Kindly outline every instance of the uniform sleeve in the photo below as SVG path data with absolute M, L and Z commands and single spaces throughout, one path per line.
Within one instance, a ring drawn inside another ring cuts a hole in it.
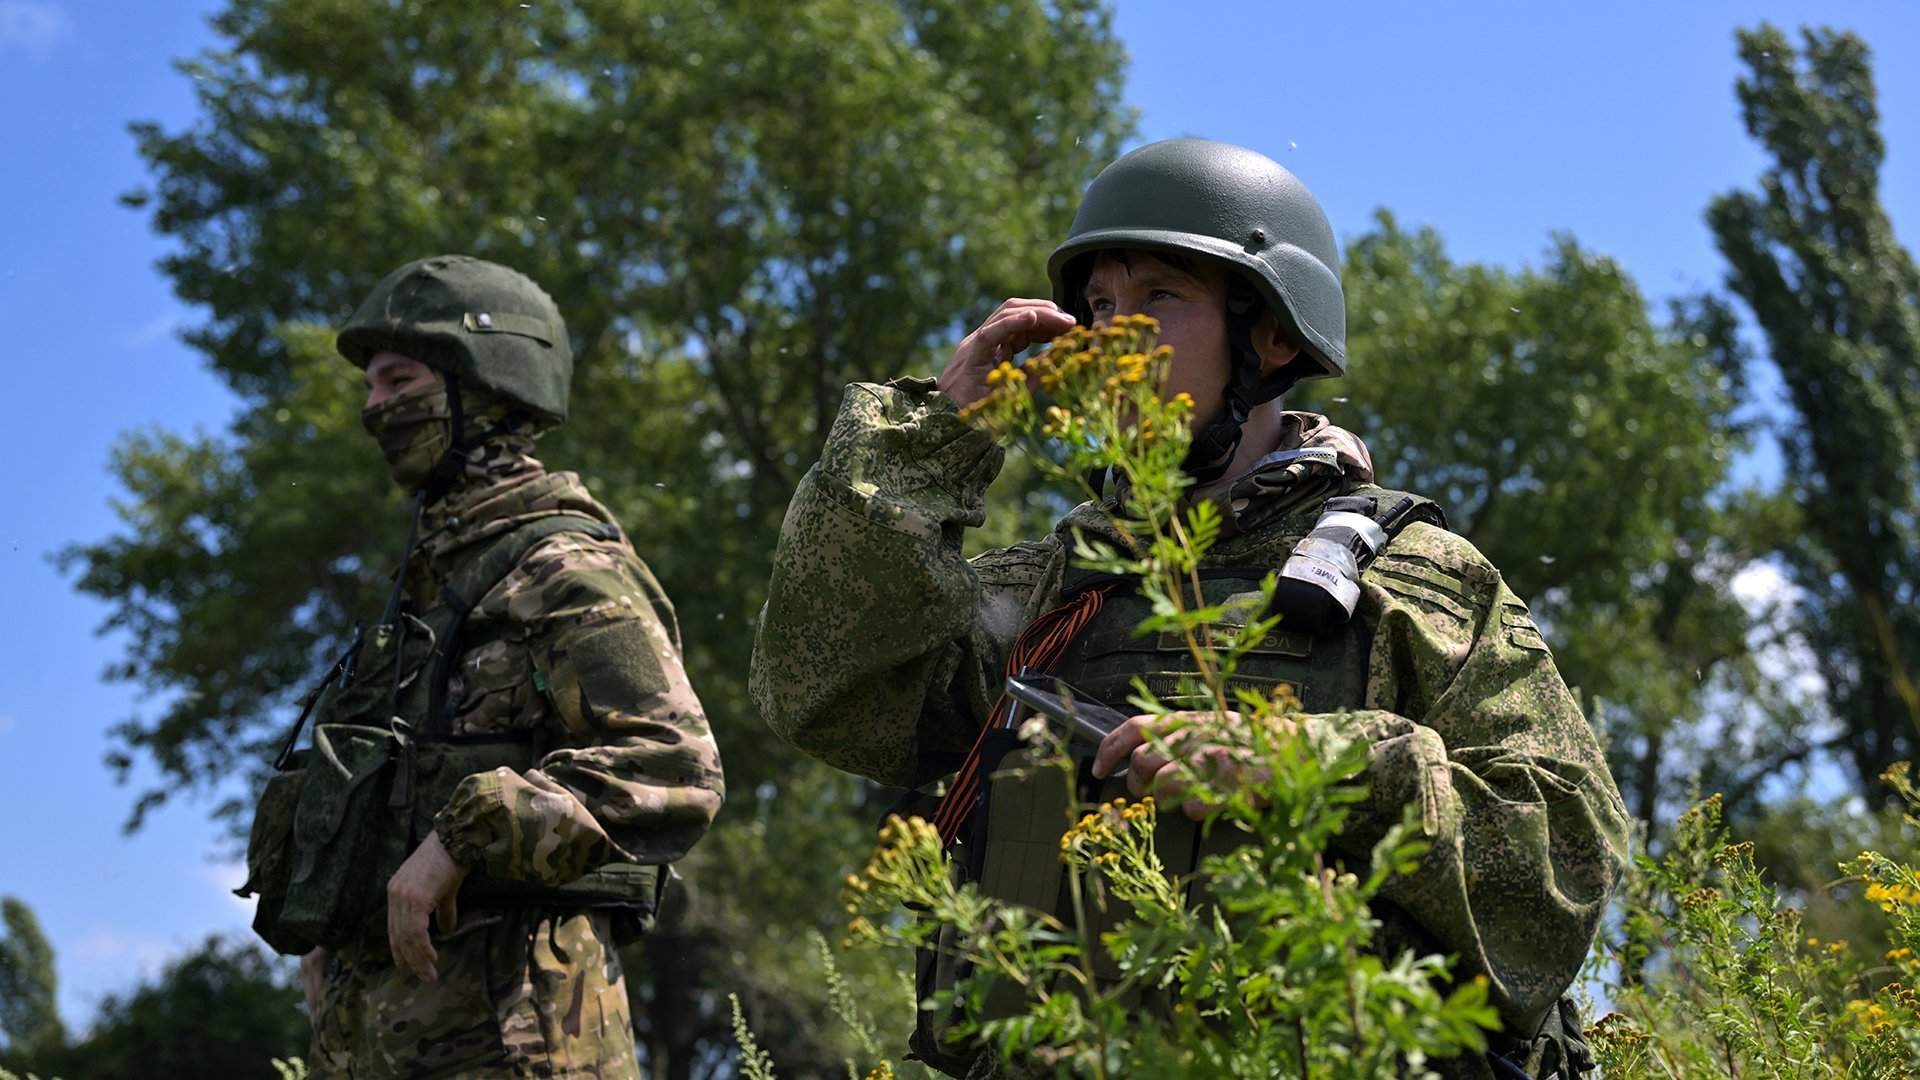
M 964 529 L 984 522 L 986 490 L 999 469 L 1004 454 L 925 380 L 900 380 L 887 385 L 850 385 L 819 461 L 800 482 L 784 520 L 752 658 L 750 686 L 754 701 L 773 730 L 802 751 L 839 768 L 898 786 L 923 782 L 929 761 L 966 752 L 992 699 L 989 675 L 1024 621 L 1022 586 L 1047 559 L 1039 545 L 1022 545 L 970 564 L 961 554 Z
M 551 705 L 550 747 L 534 768 L 518 773 L 504 768 L 467 777 L 436 818 L 436 830 L 455 860 L 499 878 L 562 885 L 611 861 L 665 863 L 685 854 L 711 823 L 725 795 L 719 756 L 701 706 L 684 673 L 672 608 L 650 572 L 624 544 L 563 534 L 540 544 L 482 604 L 504 603 L 507 616 L 524 628 L 536 681 Z
M 1389 882 L 1383 895 L 1443 951 L 1458 957 L 1457 976 L 1487 975 L 1507 1031 L 1530 1034 L 1576 976 L 1627 863 L 1629 818 L 1593 732 L 1559 674 L 1526 606 L 1470 544 L 1437 528 L 1415 524 L 1366 575 L 1367 596 L 1380 613 L 1369 661 L 1368 710 L 1346 715 L 1309 717 L 1308 726 L 1335 740 L 1358 738 L 1368 742 L 1371 798 L 1351 822 L 1342 846 L 1362 855 L 1411 805 L 1430 849 L 1413 873 Z

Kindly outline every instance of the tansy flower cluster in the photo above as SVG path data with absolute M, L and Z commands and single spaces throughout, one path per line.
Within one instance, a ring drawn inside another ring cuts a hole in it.
M 1061 859 L 1075 869 L 1097 871 L 1115 896 L 1130 903 L 1148 902 L 1169 908 L 1177 903 L 1175 891 L 1154 849 L 1153 840 L 1157 814 L 1155 800 L 1149 796 L 1135 803 L 1121 796 L 1085 814 L 1061 836 Z
M 1846 1010 L 1847 1016 L 1855 1021 L 1870 1034 L 1879 1034 L 1891 1030 L 1892 1024 L 1887 1012 L 1880 1004 L 1868 999 L 1854 999 L 1847 1003 Z
M 1021 437 L 1088 443 L 1131 436 L 1146 444 L 1159 438 L 1155 414 L 1160 414 L 1158 428 L 1191 415 L 1196 402 L 1183 391 L 1164 402 L 1159 400 L 1173 356 L 1171 348 L 1154 344 L 1159 324 L 1148 316 L 1120 316 L 1098 327 L 1074 327 L 1021 367 L 1004 360 L 985 376 L 990 392 L 963 408 L 962 415 L 1002 440 Z M 1036 394 L 1049 400 L 1043 409 L 1035 402 Z
M 1883 912 L 1893 913 L 1896 906 L 1912 906 L 1920 903 L 1920 890 L 1904 884 L 1885 884 L 1878 882 L 1871 882 L 1866 886 L 1865 897 L 1868 901 L 1879 904 Z
M 1061 838 L 1062 853 L 1086 853 L 1102 848 L 1110 848 L 1126 843 L 1126 834 L 1141 826 L 1150 832 L 1155 812 L 1155 800 L 1150 795 L 1137 803 L 1131 803 L 1124 797 L 1114 799 L 1085 814 Z
M 881 935 L 866 916 L 888 912 L 901 903 L 924 902 L 929 898 L 921 896 L 930 881 L 943 881 L 944 854 L 938 833 L 933 825 L 919 817 L 905 818 L 891 814 L 881 828 L 873 854 L 862 871 L 846 876 L 842 894 L 847 912 L 856 917 L 848 927 L 854 940 L 878 940 Z

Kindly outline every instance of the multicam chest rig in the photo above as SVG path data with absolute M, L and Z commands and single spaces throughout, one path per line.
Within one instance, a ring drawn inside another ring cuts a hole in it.
M 532 731 L 472 736 L 452 734 L 457 706 L 448 693 L 467 615 L 539 542 L 564 531 L 617 539 L 615 527 L 581 516 L 552 514 L 503 534 L 458 566 L 434 605 L 417 615 L 394 603 L 382 623 L 353 643 L 305 699 L 257 808 L 248 846 L 248 880 L 236 893 L 259 896 L 253 929 L 278 952 L 292 954 L 385 936 L 385 885 L 403 861 L 433 829 L 435 816 L 465 777 L 503 767 L 518 772 L 534 766 L 541 754 L 540 737 Z M 493 878 L 476 868 L 460 891 L 461 906 L 607 910 L 623 914 L 628 928 L 649 928 L 668 877 L 664 867 L 618 862 L 562 886 Z M 309 717 L 315 724 L 310 748 L 293 749 Z

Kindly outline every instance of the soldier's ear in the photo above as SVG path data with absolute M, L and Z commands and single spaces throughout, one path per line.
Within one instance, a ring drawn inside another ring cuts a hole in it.
M 1255 350 L 1260 357 L 1262 375 L 1268 375 L 1279 371 L 1300 358 L 1301 352 L 1299 345 L 1291 340 L 1272 311 L 1266 311 L 1254 326 L 1252 335 Z

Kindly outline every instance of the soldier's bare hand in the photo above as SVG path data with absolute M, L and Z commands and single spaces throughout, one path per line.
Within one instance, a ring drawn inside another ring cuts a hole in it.
M 329 954 L 327 949 L 320 947 L 312 950 L 302 956 L 300 966 L 302 986 L 310 1017 L 317 1017 L 324 990 Z
M 395 965 L 409 971 L 426 983 L 437 982 L 437 953 L 430 940 L 429 923 L 437 913 L 443 933 L 452 931 L 457 923 L 456 895 L 469 869 L 453 861 L 436 833 L 430 833 L 395 873 L 387 885 L 388 932 L 390 949 Z
M 937 388 L 958 406 L 967 406 L 987 393 L 986 375 L 1001 362 L 1011 358 L 1029 345 L 1050 340 L 1074 326 L 1076 319 L 1049 300 L 1030 298 L 1009 298 L 957 346 L 948 364 L 936 381 Z
M 1107 778 L 1125 764 L 1128 789 L 1136 798 L 1150 794 L 1168 806 L 1179 799 L 1182 812 L 1192 820 L 1202 820 L 1214 807 L 1199 799 L 1180 799 L 1188 791 L 1180 762 L 1217 784 L 1237 784 L 1264 778 L 1268 772 L 1244 759 L 1244 754 L 1226 746 L 1196 741 L 1186 746 L 1194 723 L 1213 714 L 1177 711 L 1163 716 L 1136 715 L 1107 735 L 1097 749 L 1092 766 L 1095 777 Z M 1228 723 L 1238 723 L 1240 714 L 1227 712 Z

